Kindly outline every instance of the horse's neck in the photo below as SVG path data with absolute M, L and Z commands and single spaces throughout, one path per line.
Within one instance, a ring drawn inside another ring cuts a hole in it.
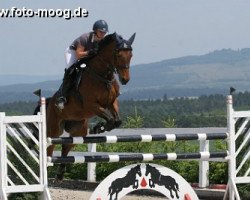
M 91 60 L 91 65 L 93 65 L 93 68 L 99 72 L 104 72 L 108 70 L 108 66 L 113 65 L 114 58 L 115 42 L 112 42 L 107 46 L 100 50 L 96 56 L 95 57 L 95 58 Z
M 103 78 L 107 80 L 112 81 L 114 78 L 114 73 L 111 68 L 111 58 L 107 58 L 102 55 L 97 55 L 96 57 L 92 59 L 89 63 L 89 66 L 94 73 Z
M 156 177 L 160 176 L 160 172 L 155 168 L 152 168 L 150 171 L 153 176 L 158 176 Z
M 133 175 L 137 174 L 137 170 L 133 169 L 135 170 L 131 169 L 133 170 L 128 171 L 127 176 Z
M 103 73 L 107 72 L 108 68 L 108 62 L 106 62 L 102 61 L 102 58 L 98 55 L 93 59 L 92 58 L 91 62 L 89 62 L 89 66 L 94 70 L 100 74 L 105 74 Z

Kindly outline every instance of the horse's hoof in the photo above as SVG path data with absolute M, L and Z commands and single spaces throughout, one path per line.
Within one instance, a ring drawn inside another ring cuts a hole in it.
M 89 132 L 89 134 L 93 134 L 93 135 L 102 133 L 100 131 L 95 129 L 91 129 Z
M 97 134 L 105 132 L 105 130 L 104 123 L 101 122 L 97 124 L 90 132 L 90 134 Z
M 117 120 L 117 122 L 116 120 L 114 124 L 115 128 L 121 127 L 119 126 L 123 123 L 122 122 L 121 120 Z
M 62 179 L 60 179 L 56 177 L 53 181 L 53 184 L 57 184 L 57 185 L 62 183 Z
M 54 184 L 58 184 L 62 183 L 63 179 L 63 175 L 57 174 L 53 182 Z

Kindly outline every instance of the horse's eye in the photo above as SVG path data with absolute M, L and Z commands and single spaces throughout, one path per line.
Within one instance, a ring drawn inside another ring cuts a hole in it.
M 122 54 L 119 52 L 117 52 L 116 56 L 118 57 L 122 57 Z

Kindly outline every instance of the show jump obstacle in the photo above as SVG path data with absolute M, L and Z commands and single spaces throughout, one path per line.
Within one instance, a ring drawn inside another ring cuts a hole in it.
M 5 116 L 5 113 L 0 113 L 0 148 L 1 152 L 0 159 L 0 200 L 6 200 L 9 193 L 36 192 L 42 192 L 41 199 L 50 200 L 51 198 L 48 187 L 47 167 L 54 163 L 78 163 L 95 162 L 148 161 L 164 159 L 165 160 L 206 160 L 210 161 L 214 160 L 228 162 L 228 182 L 225 196 L 228 195 L 231 200 L 240 199 L 236 185 L 243 183 L 250 183 L 250 151 L 249 147 L 250 135 L 250 111 L 234 111 L 232 104 L 232 97 L 230 94 L 227 98 L 227 133 L 167 134 L 148 135 L 150 134 L 127 136 L 128 135 L 106 136 L 98 136 L 59 138 L 46 138 L 46 120 L 45 99 L 41 98 L 41 110 L 38 115 L 26 116 Z M 136 164 L 124 167 L 114 172 L 105 179 L 96 189 L 91 196 L 91 200 L 119 199 L 132 191 L 142 189 L 149 189 L 157 191 L 161 193 L 170 199 L 199 199 L 189 184 L 177 173 L 165 167 L 153 164 L 137 163 Z M 205 151 L 194 153 L 185 153 L 179 154 L 175 153 L 155 154 L 146 153 L 120 154 L 111 154 L 95 153 L 95 155 L 59 157 L 60 156 L 47 157 L 46 150 L 48 144 L 73 144 L 96 143 L 138 142 L 164 141 L 197 140 L 203 141 L 212 140 L 222 140 L 226 139 L 228 144 L 226 152 L 211 152 Z M 30 142 L 35 143 L 36 149 L 31 149 Z M 34 135 L 39 135 L 38 139 Z

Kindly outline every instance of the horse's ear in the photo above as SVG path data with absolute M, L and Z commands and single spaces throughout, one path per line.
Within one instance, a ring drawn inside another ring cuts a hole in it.
M 128 41 L 128 42 L 131 46 L 134 41 L 136 34 L 135 32 L 130 38 Z

